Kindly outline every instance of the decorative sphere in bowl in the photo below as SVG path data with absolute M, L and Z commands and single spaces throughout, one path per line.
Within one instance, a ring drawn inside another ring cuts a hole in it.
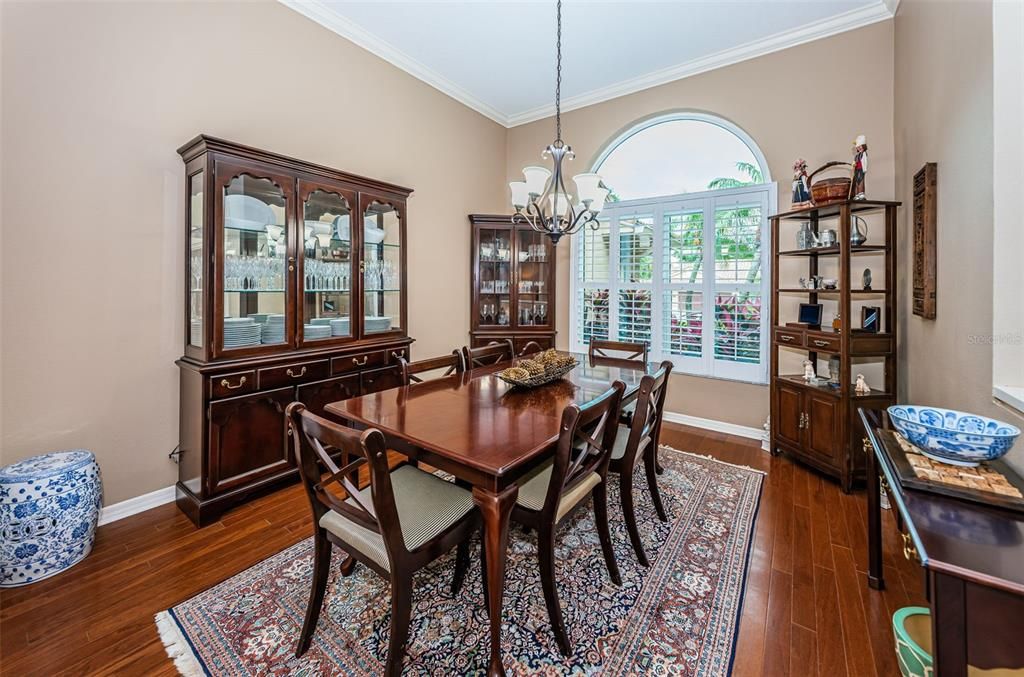
M 888 408 L 889 418 L 896 429 L 927 456 L 940 462 L 964 466 L 975 466 L 982 462 L 998 459 L 1010 450 L 1021 432 L 1019 428 L 997 420 L 982 416 L 943 408 L 911 405 L 896 405 Z

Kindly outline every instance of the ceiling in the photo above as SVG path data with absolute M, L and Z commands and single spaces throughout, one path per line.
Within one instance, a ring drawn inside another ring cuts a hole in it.
M 646 2 L 565 0 L 563 7 L 563 110 L 577 108 L 893 17 L 896 0 L 688 0 L 677 2 Z M 509 128 L 554 114 L 555 3 L 551 1 L 444 1 L 367 2 L 340 0 L 280 0 L 288 6 Z

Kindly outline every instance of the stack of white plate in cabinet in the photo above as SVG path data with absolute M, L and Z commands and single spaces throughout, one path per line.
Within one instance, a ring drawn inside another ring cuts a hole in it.
M 237 318 L 229 317 L 224 319 L 223 324 L 224 335 L 223 339 L 224 349 L 239 348 L 261 344 L 261 328 L 252 317 Z
M 332 319 L 330 323 L 331 333 L 334 336 L 350 336 L 350 325 L 349 318 L 339 318 L 337 319 Z
M 308 340 L 321 339 L 331 337 L 331 328 L 329 325 L 317 324 L 305 324 L 303 330 L 304 339 Z
M 262 343 L 267 344 L 272 344 L 283 343 L 285 340 L 285 315 L 281 314 L 268 314 L 265 323 L 261 325 L 262 329 Z

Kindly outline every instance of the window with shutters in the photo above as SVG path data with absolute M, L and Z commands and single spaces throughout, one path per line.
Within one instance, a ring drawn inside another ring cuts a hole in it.
M 710 190 L 688 192 L 669 196 L 620 199 L 607 203 L 597 229 L 587 227 L 571 240 L 575 274 L 572 280 L 570 341 L 574 350 L 585 351 L 592 338 L 647 342 L 652 360 L 669 359 L 679 372 L 760 383 L 767 382 L 768 227 L 769 206 L 776 204 L 776 184 L 764 182 L 763 164 L 751 150 L 737 159 L 734 145 L 722 151 L 732 153 L 733 163 L 743 176 L 699 178 Z M 604 173 L 606 185 L 615 192 L 615 184 L 641 186 L 634 178 L 623 174 L 630 164 L 622 161 L 613 172 Z M 642 171 L 656 171 L 658 166 L 633 162 Z M 688 171 L 695 176 L 715 170 L 697 168 Z M 669 136 L 660 131 L 659 149 Z M 599 162 L 615 157 L 610 149 Z M 682 152 L 680 162 L 694 162 Z M 689 139 L 695 131 L 689 128 L 683 136 Z

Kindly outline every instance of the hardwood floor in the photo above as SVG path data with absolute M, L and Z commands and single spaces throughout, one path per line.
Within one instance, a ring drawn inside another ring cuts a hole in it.
M 885 513 L 887 591 L 880 593 L 868 589 L 865 578 L 867 554 L 864 491 L 844 495 L 836 484 L 784 458 L 770 456 L 754 441 L 666 423 L 662 442 L 670 446 L 767 471 L 754 542 L 734 666 L 734 675 L 897 676 L 891 636 L 891 614 L 901 606 L 924 603 L 921 570 L 901 557 L 891 513 Z M 297 484 L 235 510 L 211 526 L 197 531 L 172 503 L 99 528 L 93 554 L 71 571 L 34 585 L 0 592 L 0 675 L 106 674 L 131 675 L 176 674 L 156 634 L 153 615 L 237 573 L 311 534 L 309 505 Z

